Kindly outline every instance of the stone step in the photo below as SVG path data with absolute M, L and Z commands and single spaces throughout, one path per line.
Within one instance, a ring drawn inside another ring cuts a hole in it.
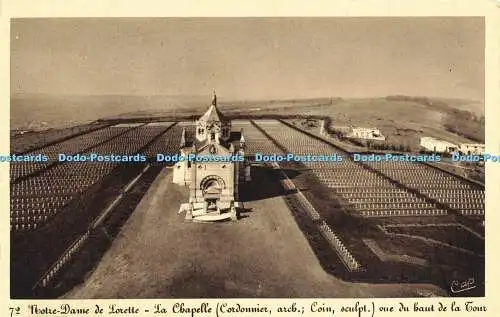
M 207 214 L 193 217 L 193 222 L 213 222 L 226 220 L 231 219 L 231 213 L 227 212 L 229 213 L 215 214 Z

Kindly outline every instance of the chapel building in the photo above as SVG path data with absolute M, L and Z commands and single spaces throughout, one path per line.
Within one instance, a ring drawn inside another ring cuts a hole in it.
M 181 205 L 179 213 L 186 212 L 185 220 L 200 221 L 216 221 L 228 219 L 237 220 L 237 208 L 242 207 L 239 197 L 239 185 L 244 182 L 250 181 L 250 166 L 245 157 L 245 142 L 243 131 L 233 132 L 231 128 L 231 122 L 218 110 L 216 94 L 214 94 L 213 100 L 207 111 L 196 121 L 195 130 L 190 140 L 184 128 L 182 133 L 180 149 L 180 155 L 187 159 L 180 161 L 174 165 L 173 182 L 187 187 L 189 191 L 189 201 Z

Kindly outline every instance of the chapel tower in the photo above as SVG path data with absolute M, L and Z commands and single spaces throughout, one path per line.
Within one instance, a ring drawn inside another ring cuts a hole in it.
M 217 105 L 217 97 L 214 90 L 212 102 L 207 111 L 196 122 L 196 139 L 201 142 L 202 141 L 207 141 L 210 143 L 220 143 L 220 140 L 227 141 L 230 139 L 231 129 L 231 122 L 225 118 L 218 108 Z

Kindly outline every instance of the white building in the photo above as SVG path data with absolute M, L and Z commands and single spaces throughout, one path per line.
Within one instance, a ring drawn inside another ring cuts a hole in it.
M 442 140 L 431 137 L 421 137 L 420 140 L 420 146 L 426 150 L 429 151 L 443 153 L 450 153 L 455 152 L 458 150 L 458 146 L 455 144 Z
M 386 139 L 385 136 L 381 133 L 379 129 L 375 128 L 374 128 L 352 127 L 350 132 L 346 135 L 346 137 L 351 138 L 366 139 L 373 140 L 382 140 L 382 141 Z
M 196 122 L 196 131 L 194 140 L 188 140 L 184 129 L 182 133 L 180 155 L 185 158 L 198 156 L 208 158 L 213 158 L 213 160 L 186 160 L 180 161 L 174 165 L 173 182 L 189 188 L 189 202 L 182 204 L 179 212 L 186 211 L 186 220 L 201 221 L 216 221 L 230 218 L 234 220 L 237 219 L 236 208 L 242 206 L 239 201 L 239 195 L 238 191 L 240 183 L 250 181 L 250 166 L 245 159 L 245 139 L 242 133 L 231 133 L 231 121 L 225 118 L 217 107 L 215 94 L 213 101 L 206 113 Z M 243 161 L 236 159 L 238 155 Z
M 325 120 L 320 120 L 320 134 L 323 135 L 327 135 L 326 122 Z
M 466 143 L 462 143 L 461 145 L 460 143 L 459 151 L 464 154 L 469 155 L 483 155 L 485 152 L 485 145 L 483 144 L 476 144 Z

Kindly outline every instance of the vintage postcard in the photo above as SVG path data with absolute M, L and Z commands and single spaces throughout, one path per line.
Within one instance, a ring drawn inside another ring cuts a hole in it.
M 7 316 L 385 316 L 494 316 L 500 306 L 495 302 L 496 262 L 500 167 L 499 34 L 498 7 L 494 1 L 406 2 L 273 2 L 239 3 L 226 1 L 182 3 L 154 1 L 50 2 L 6 1 L 2 7 L 4 127 L 0 162 L 6 218 L 1 248 L 4 283 L 2 315 Z

